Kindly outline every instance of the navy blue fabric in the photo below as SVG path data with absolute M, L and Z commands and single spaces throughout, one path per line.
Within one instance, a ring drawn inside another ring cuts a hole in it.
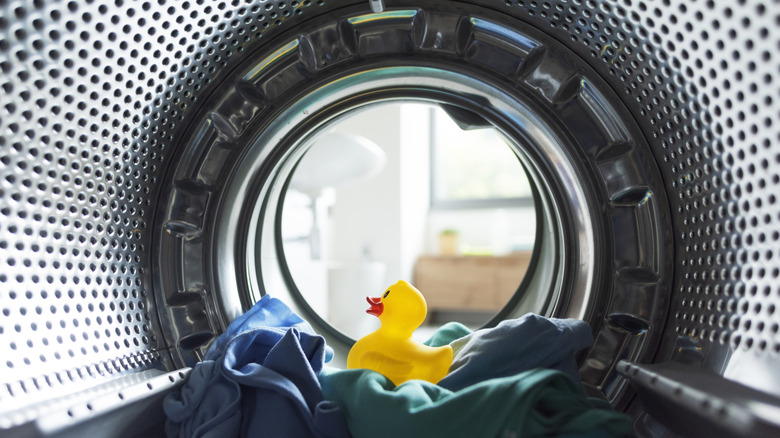
M 198 364 L 193 368 L 188 381 L 179 392 L 170 393 L 163 401 L 163 409 L 167 416 L 166 427 L 166 435 L 170 437 L 188 437 L 221 438 L 238 436 L 241 424 L 241 390 L 238 384 L 228 379 L 214 361 L 206 361 Z
M 242 388 L 242 404 L 243 418 L 240 436 L 263 437 L 349 437 L 342 414 L 334 404 L 323 400 L 323 394 L 317 377 L 322 368 L 325 355 L 325 343 L 322 337 L 302 332 L 295 328 L 290 328 L 279 338 L 281 330 L 264 328 L 251 330 L 235 337 L 228 345 L 223 361 L 223 368 L 230 379 L 240 384 Z
M 297 328 L 301 331 L 312 334 L 316 334 L 311 326 L 299 316 L 292 311 L 284 302 L 269 295 L 265 295 L 246 312 L 234 320 L 225 331 L 212 343 L 203 360 L 214 360 L 224 354 L 226 344 L 236 336 L 251 329 L 272 327 L 279 328 Z M 326 347 L 325 363 L 330 362 L 334 356 L 331 347 Z
M 223 438 L 237 436 L 346 438 L 350 436 L 341 411 L 332 403 L 324 400 L 317 376 L 326 360 L 334 354 L 326 346 L 323 338 L 313 333 L 312 328 L 280 301 L 266 296 L 255 304 L 251 310 L 231 324 L 227 331 L 216 340 L 208 352 L 204 361 L 196 364 L 181 392 L 169 394 L 162 404 L 167 417 L 166 433 L 170 436 Z
M 503 321 L 493 328 L 478 330 L 464 337 L 450 342 L 455 353 L 449 374 L 440 381 L 438 385 L 449 390 L 456 391 L 489 379 L 513 375 L 536 368 L 554 369 L 564 372 L 579 382 L 579 378 L 574 353 L 591 345 L 592 337 L 589 326 L 581 320 L 547 318 L 534 314 L 527 314 L 519 318 Z

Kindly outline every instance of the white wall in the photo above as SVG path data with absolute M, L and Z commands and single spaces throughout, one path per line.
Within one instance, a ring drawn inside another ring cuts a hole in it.
M 399 244 L 401 232 L 400 220 L 401 216 L 400 205 L 401 196 L 399 188 L 400 174 L 400 112 L 397 105 L 375 107 L 352 116 L 339 123 L 336 128 L 340 131 L 353 133 L 367 138 L 375 143 L 385 151 L 387 160 L 385 168 L 373 179 L 344 185 L 335 189 L 335 202 L 330 212 L 330 235 L 329 260 L 355 263 L 361 260 L 363 248 L 367 248 L 375 260 L 380 260 L 386 263 L 386 283 L 400 275 L 401 267 L 400 263 L 401 257 Z M 367 290 L 364 294 L 379 293 Z
M 361 252 L 364 247 L 368 248 L 374 260 L 386 263 L 386 282 L 390 284 L 400 279 L 411 281 L 413 268 L 417 256 L 424 251 L 430 188 L 429 176 L 430 162 L 429 141 L 430 111 L 428 106 L 412 104 L 390 104 L 375 107 L 353 116 L 338 124 L 337 129 L 366 137 L 382 148 L 387 155 L 387 164 L 381 173 L 371 180 L 342 186 L 336 189 L 334 206 L 331 211 L 330 259 L 336 261 L 353 262 L 361 260 Z
M 402 108 L 400 129 L 401 137 L 401 161 L 402 165 L 400 185 L 401 195 L 401 247 L 400 274 L 399 278 L 411 282 L 413 278 L 413 271 L 415 262 L 418 256 L 425 253 L 426 232 L 430 202 L 430 124 L 431 110 L 429 106 L 408 104 Z

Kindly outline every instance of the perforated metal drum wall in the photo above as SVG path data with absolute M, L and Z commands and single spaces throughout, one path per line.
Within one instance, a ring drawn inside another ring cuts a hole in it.
M 177 141 L 215 78 L 269 38 L 313 16 L 349 4 L 365 4 L 367 14 L 369 1 L 202 1 L 99 1 L 0 1 L 0 369 L 0 416 L 110 379 L 151 368 L 174 369 L 180 366 L 167 351 L 173 345 L 156 314 L 151 256 L 158 196 L 167 165 L 178 160 Z M 668 320 L 654 361 L 674 360 L 696 364 L 771 393 L 780 394 L 780 311 L 780 194 L 780 7 L 777 1 L 564 1 L 475 0 L 470 2 L 515 18 L 518 27 L 531 26 L 552 36 L 588 63 L 621 96 L 626 109 L 642 129 L 664 179 L 673 222 L 675 265 Z M 416 7 L 415 1 L 387 1 L 386 7 Z
M 0 322 L 0 414 L 90 386 L 117 375 L 153 367 L 172 368 L 153 306 L 149 267 L 150 233 L 159 178 L 170 152 L 173 136 L 202 87 L 251 39 L 259 37 L 262 30 L 302 9 L 303 3 L 241 2 L 129 2 L 118 1 L 0 1 L 0 88 L 0 172 L 3 181 L 0 190 L 0 307 L 3 313 Z

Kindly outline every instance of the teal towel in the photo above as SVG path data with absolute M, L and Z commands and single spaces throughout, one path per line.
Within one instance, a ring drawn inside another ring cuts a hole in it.
M 454 392 L 422 380 L 411 380 L 397 387 L 388 379 L 376 372 L 362 369 L 344 371 L 325 367 L 319 376 L 325 399 L 335 402 L 343 412 L 350 431 L 355 438 L 369 437 L 376 438 L 494 437 L 498 438 L 547 436 L 551 435 L 620 436 L 631 432 L 631 422 L 629 416 L 610 410 L 598 409 L 592 405 L 581 387 L 565 373 L 556 370 L 535 369 L 512 376 L 491 379 Z

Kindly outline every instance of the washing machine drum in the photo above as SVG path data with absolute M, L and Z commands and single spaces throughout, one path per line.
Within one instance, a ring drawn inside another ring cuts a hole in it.
M 352 340 L 311 311 L 292 279 L 280 244 L 283 198 L 310 139 L 344 116 L 386 101 L 425 102 L 442 108 L 463 128 L 495 127 L 507 137 L 533 185 L 539 235 L 529 271 L 515 295 L 488 325 L 532 309 L 549 316 L 582 318 L 593 328 L 594 345 L 577 358 L 586 390 L 634 416 L 637 434 L 660 437 L 670 429 L 679 434 L 777 435 L 780 386 L 780 280 L 780 53 L 780 9 L 770 1 L 506 0 L 300 0 L 210 1 L 38 0 L 0 2 L 0 348 L 0 430 L 10 435 L 160 432 L 160 398 L 181 385 L 210 342 L 265 293 L 283 298 L 343 355 Z

